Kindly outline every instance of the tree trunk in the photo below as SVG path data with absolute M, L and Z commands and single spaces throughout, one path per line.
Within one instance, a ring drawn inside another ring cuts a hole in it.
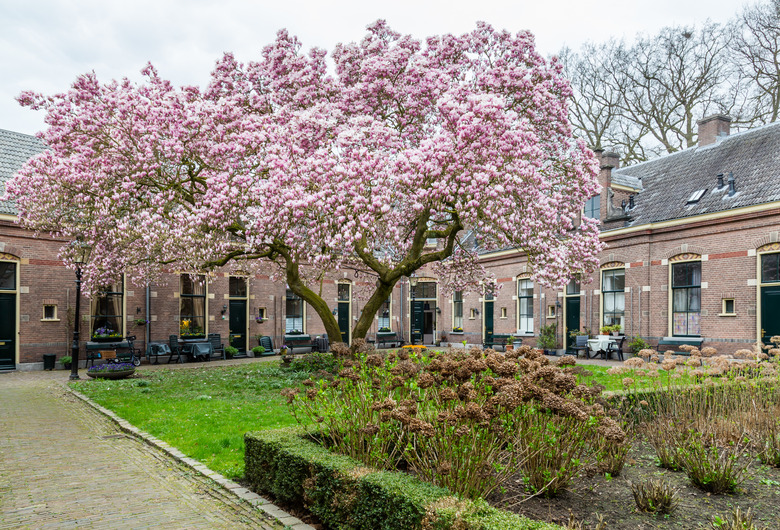
M 368 331 L 374 320 L 375 316 L 382 305 L 391 294 L 394 286 L 397 282 L 397 280 L 390 283 L 380 283 L 378 287 L 362 309 L 360 316 L 352 332 L 353 340 L 359 338 L 365 338 Z
M 290 264 L 286 267 L 287 282 L 290 289 L 312 307 L 321 319 L 325 328 L 329 341 L 331 345 L 338 342 L 342 342 L 342 335 L 336 319 L 328 305 L 324 299 L 308 287 L 301 281 L 297 264 Z

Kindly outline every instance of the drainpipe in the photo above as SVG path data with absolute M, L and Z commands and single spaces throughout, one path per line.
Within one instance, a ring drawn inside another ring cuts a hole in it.
M 151 328 L 150 302 L 150 285 L 151 284 L 147 283 L 145 293 L 145 311 L 147 323 L 145 327 L 145 345 L 147 349 L 150 341 L 151 333 L 150 326 Z

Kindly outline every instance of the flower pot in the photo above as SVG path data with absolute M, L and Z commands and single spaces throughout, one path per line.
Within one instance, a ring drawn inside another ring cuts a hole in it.
M 63 366 L 65 370 L 70 370 L 72 366 L 72 363 L 63 363 Z
M 90 342 L 104 343 L 122 342 L 122 338 L 118 336 L 114 337 L 92 337 Z

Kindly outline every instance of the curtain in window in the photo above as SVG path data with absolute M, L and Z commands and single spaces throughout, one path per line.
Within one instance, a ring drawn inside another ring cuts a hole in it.
M 518 281 L 518 313 L 519 317 L 518 326 L 519 331 L 523 333 L 533 333 L 534 322 L 533 313 L 533 282 L 527 279 L 522 279 Z
M 90 304 L 91 326 L 91 336 L 101 336 L 99 337 L 112 336 L 121 337 L 123 333 L 123 283 L 119 282 L 106 287 L 104 290 L 92 297 Z

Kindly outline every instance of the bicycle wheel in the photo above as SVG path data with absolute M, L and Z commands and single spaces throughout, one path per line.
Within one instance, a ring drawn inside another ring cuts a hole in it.
M 132 358 L 132 364 L 136 367 L 140 366 L 141 362 L 141 360 L 139 356 L 133 355 Z

